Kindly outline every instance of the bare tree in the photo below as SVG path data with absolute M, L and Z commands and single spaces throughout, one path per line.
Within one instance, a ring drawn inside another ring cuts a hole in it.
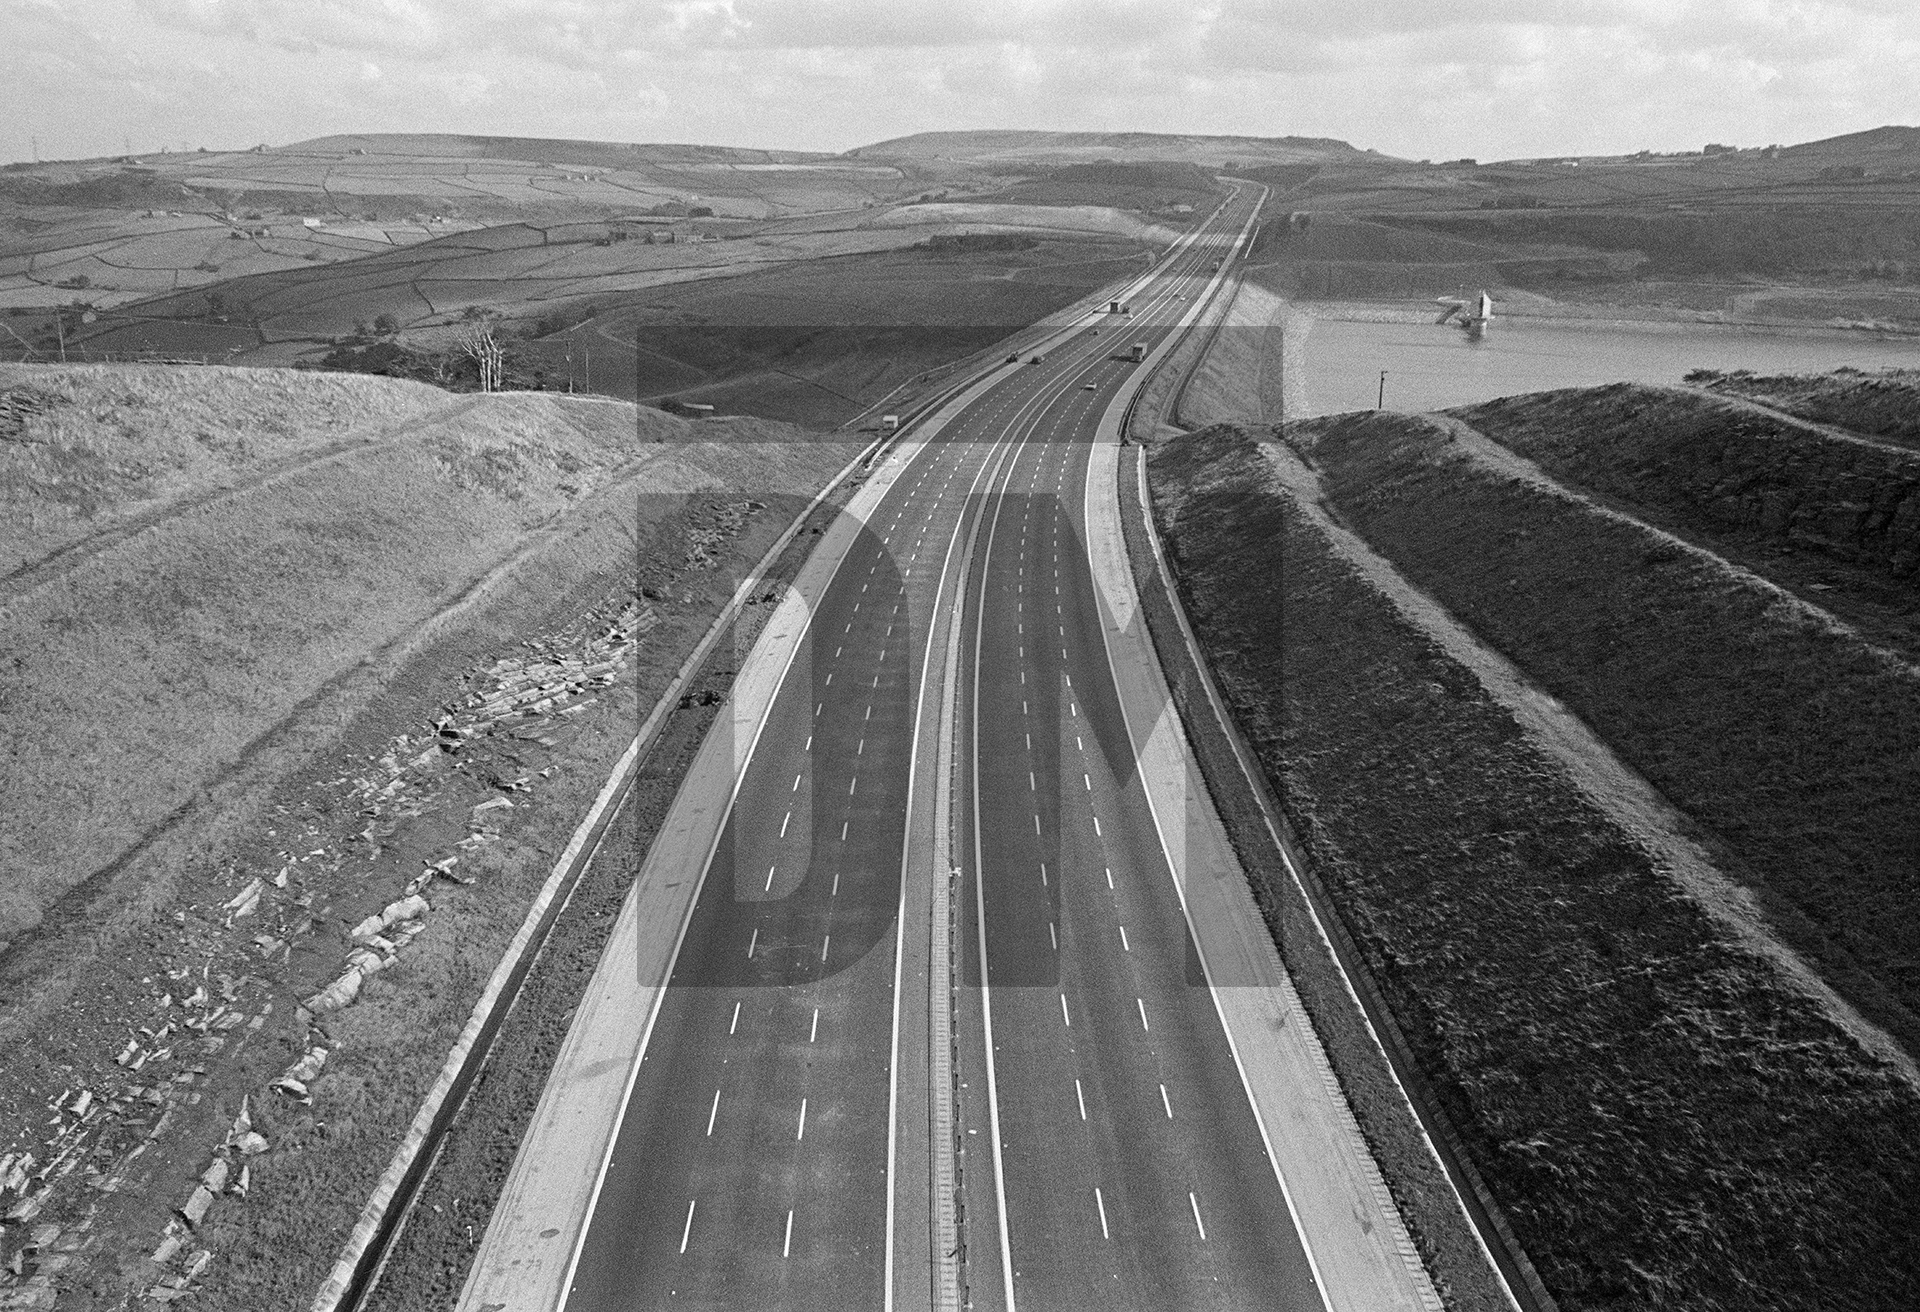
M 479 372 L 482 392 L 499 391 L 503 382 L 504 362 L 502 348 L 494 336 L 491 323 L 478 323 L 463 330 L 458 341 L 461 351 L 475 362 Z

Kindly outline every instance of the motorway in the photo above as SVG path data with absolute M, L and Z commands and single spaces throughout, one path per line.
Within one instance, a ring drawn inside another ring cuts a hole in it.
M 953 807 L 963 970 L 956 1011 L 966 1219 L 964 1276 L 974 1308 L 1322 1308 L 1325 1304 L 1189 933 L 1156 816 L 1141 784 L 1111 670 L 1085 544 L 1088 458 L 1101 417 L 1136 375 L 1125 348 L 1167 336 L 1248 224 L 1254 196 L 1244 189 L 1131 298 L 1135 313 L 1055 342 L 1042 364 L 1010 368 L 907 457 L 818 598 L 762 723 L 735 727 L 736 790 L 699 879 L 571 1264 L 563 1305 L 578 1312 L 657 1307 L 840 1309 L 930 1305 L 928 1232 L 927 947 L 908 873 L 938 807 Z M 944 706 L 960 750 L 950 798 L 931 792 Z M 939 669 L 950 643 L 962 654 L 958 687 L 945 687 Z

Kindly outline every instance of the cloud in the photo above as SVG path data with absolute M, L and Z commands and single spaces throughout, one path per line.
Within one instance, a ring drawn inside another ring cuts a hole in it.
M 9 40 L 0 52 L 0 121 L 51 138 L 87 154 L 136 125 L 167 138 L 293 139 L 340 130 L 445 130 L 837 149 L 918 130 L 977 126 L 1331 135 L 1407 156 L 1504 156 L 1799 140 L 1920 117 L 1920 39 L 1910 0 L 974 0 L 966 4 L 872 0 L 0 0 Z

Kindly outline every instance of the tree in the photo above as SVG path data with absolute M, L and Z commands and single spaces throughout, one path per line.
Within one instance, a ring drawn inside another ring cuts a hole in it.
M 389 312 L 383 312 L 376 317 L 373 323 L 374 330 L 381 335 L 392 335 L 397 333 L 401 326 L 396 316 Z
M 491 323 L 479 323 L 464 330 L 458 340 L 459 349 L 475 362 L 479 372 L 482 392 L 500 391 L 504 370 L 503 350 L 495 337 Z

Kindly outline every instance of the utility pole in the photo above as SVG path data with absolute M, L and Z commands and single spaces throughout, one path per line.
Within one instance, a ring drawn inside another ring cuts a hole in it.
M 592 393 L 591 376 L 591 350 L 590 343 L 583 341 L 585 382 L 585 392 Z
M 66 364 L 66 350 L 64 340 L 64 307 L 55 306 L 55 324 L 59 347 L 60 362 Z
M 1381 370 L 1379 377 L 1379 387 L 1376 405 L 1376 410 L 1380 410 L 1384 408 L 1384 387 L 1388 372 L 1387 370 Z

